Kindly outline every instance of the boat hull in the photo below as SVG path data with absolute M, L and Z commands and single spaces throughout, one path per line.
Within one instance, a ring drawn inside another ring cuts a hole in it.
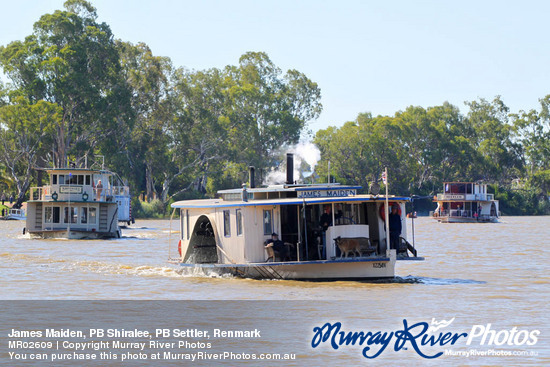
M 395 276 L 395 255 L 393 251 L 390 257 L 353 258 L 328 260 L 254 263 L 246 264 L 193 264 L 170 261 L 181 266 L 190 274 L 208 274 L 212 272 L 219 274 L 229 274 L 246 278 L 265 279 L 308 280 L 316 281 L 333 280 L 358 280 L 391 278 Z
M 1 219 L 8 220 L 26 220 L 26 218 L 25 216 L 9 215 Z
M 497 223 L 499 219 L 495 218 L 483 218 L 479 219 L 467 217 L 434 217 L 432 218 L 442 223 Z
M 28 232 L 31 238 L 46 239 L 98 239 L 121 238 L 121 232 L 119 228 L 117 231 L 109 232 L 86 231 L 64 230 L 50 230 Z

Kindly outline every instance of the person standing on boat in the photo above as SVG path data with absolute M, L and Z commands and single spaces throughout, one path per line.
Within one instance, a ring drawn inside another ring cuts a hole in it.
M 321 226 L 323 230 L 324 231 L 325 231 L 329 228 L 328 227 L 332 225 L 332 217 L 331 210 L 330 206 L 325 206 L 324 211 L 325 212 L 321 215 L 320 222 Z
M 6 198 L 5 192 L 4 194 L 3 192 L 1 197 L 2 203 L 2 205 L 4 205 Z
M 396 249 L 396 254 L 400 253 L 399 252 L 399 240 L 402 230 L 402 225 L 401 218 L 399 214 L 397 205 L 392 205 L 391 212 L 389 215 L 390 240 L 390 249 Z
M 97 197 L 97 201 L 100 201 L 103 187 L 101 179 L 97 181 L 98 182 L 96 186 Z
M 266 241 L 266 245 L 272 244 L 273 249 L 278 252 L 280 257 L 281 261 L 284 261 L 288 256 L 287 249 L 283 241 L 279 240 L 278 235 L 277 233 L 272 233 L 272 238 Z
M 332 226 L 332 218 L 331 207 L 327 205 L 324 209 L 324 213 L 321 215 L 320 219 L 322 248 L 322 255 L 323 259 L 326 259 L 326 230 L 327 232 L 329 226 Z

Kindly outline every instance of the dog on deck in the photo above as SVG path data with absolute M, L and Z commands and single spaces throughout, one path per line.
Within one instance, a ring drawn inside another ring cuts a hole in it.
M 348 257 L 348 253 L 351 252 L 355 258 L 355 253 L 359 253 L 359 257 L 362 255 L 360 251 L 360 243 L 358 239 L 354 238 L 346 238 L 342 239 L 341 236 L 337 236 L 339 237 L 334 238 L 335 244 L 337 245 L 341 252 L 341 254 L 340 258 L 342 258 L 345 252 L 346 258 Z

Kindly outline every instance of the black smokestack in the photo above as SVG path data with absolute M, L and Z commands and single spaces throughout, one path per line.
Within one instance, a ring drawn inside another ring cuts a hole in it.
M 255 170 L 254 166 L 249 166 L 249 182 L 250 188 L 255 188 L 255 177 L 254 172 L 255 174 Z
M 287 172 L 287 180 L 286 184 L 293 184 L 294 182 L 293 174 L 294 168 L 294 161 L 293 154 L 291 153 L 287 153 L 287 168 L 286 166 Z

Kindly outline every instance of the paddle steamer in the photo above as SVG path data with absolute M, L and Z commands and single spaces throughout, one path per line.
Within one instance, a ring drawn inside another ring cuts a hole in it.
M 356 193 L 361 187 L 336 184 L 296 184 L 293 180 L 293 157 L 290 153 L 287 157 L 287 180 L 285 184 L 262 187 L 255 187 L 254 168 L 250 169 L 249 185 L 238 189 L 219 191 L 217 199 L 190 200 L 175 202 L 172 207 L 179 212 L 180 234 L 177 247 L 171 244 L 169 261 L 189 269 L 198 269 L 204 272 L 229 273 L 243 277 L 277 279 L 323 280 L 394 278 L 396 260 L 424 260 L 417 256 L 416 249 L 407 240 L 405 203 L 411 199 L 406 197 Z M 402 227 L 399 251 L 389 248 L 385 228 L 386 204 L 398 206 Z M 360 243 L 359 253 L 344 257 L 336 243 L 347 238 Z M 274 232 L 279 236 L 286 250 L 278 253 L 267 242 Z M 324 213 L 329 216 L 329 224 L 324 229 L 320 220 Z
M 83 168 L 76 168 L 72 167 L 43 169 L 49 177 L 50 184 L 46 186 L 32 187 L 30 191 L 30 199 L 27 204 L 26 230 L 31 237 L 44 238 L 96 239 L 121 237 L 121 231 L 118 224 L 119 220 L 126 222 L 132 220 L 129 216 L 130 195 L 128 186 L 123 185 L 120 179 L 114 172 L 104 169 L 102 164 L 101 169 L 86 168 L 86 163 Z
M 432 218 L 444 223 L 485 223 L 489 222 L 493 223 L 498 222 L 499 214 L 499 201 L 494 199 L 494 195 L 487 192 L 487 184 L 470 182 L 445 182 L 443 189 L 443 193 L 437 195 L 434 199 L 438 206 L 432 214 Z

